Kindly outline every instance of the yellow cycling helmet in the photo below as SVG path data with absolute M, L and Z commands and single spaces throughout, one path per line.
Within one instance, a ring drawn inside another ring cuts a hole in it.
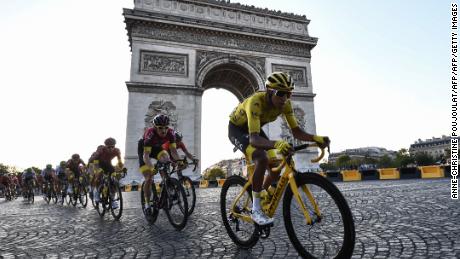
M 267 88 L 282 91 L 289 91 L 289 92 L 293 90 L 295 86 L 293 81 L 290 75 L 284 72 L 272 72 L 268 77 L 265 83 L 265 84 Z

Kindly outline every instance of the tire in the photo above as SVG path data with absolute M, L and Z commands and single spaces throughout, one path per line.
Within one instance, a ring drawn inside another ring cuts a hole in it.
M 34 193 L 33 189 L 29 189 L 28 199 L 29 203 L 33 204 L 34 202 Z
M 79 188 L 79 200 L 83 208 L 86 208 L 88 201 L 88 197 L 86 189 L 83 185 L 80 185 Z
M 283 216 L 286 229 L 288 236 L 298 253 L 305 258 L 351 258 L 354 249 L 355 241 L 355 232 L 354 223 L 351 211 L 345 199 L 337 187 L 328 180 L 320 175 L 311 173 L 299 173 L 296 177 L 296 181 L 299 193 L 311 216 L 313 221 L 312 225 L 307 225 L 304 216 L 292 191 L 289 186 L 286 190 L 283 201 Z M 321 212 L 321 217 L 316 216 L 310 202 L 301 186 L 307 186 L 313 195 L 318 206 Z
M 182 230 L 186 225 L 188 217 L 188 209 L 187 198 L 184 189 L 177 179 L 173 178 L 168 178 L 168 184 L 162 188 L 168 188 L 161 191 L 165 196 L 166 202 L 165 211 L 169 221 L 173 227 L 177 230 Z
M 113 199 L 111 194 L 110 196 L 109 194 L 110 200 L 109 199 L 110 204 L 110 207 L 111 213 L 115 220 L 119 220 L 121 218 L 123 210 L 123 199 L 121 189 L 118 183 L 119 182 L 113 182 L 110 186 L 109 191 L 110 189 L 109 193 L 114 193 Z M 114 202 L 114 201 L 118 203 L 118 208 L 116 209 L 115 210 L 112 206 L 112 202 Z
M 51 198 L 54 204 L 56 204 L 58 200 L 58 198 L 56 193 L 53 189 L 51 196 Z
M 51 199 L 51 191 L 48 187 L 46 193 L 44 193 L 43 198 L 46 202 L 48 204 L 50 203 Z
M 73 191 L 71 195 L 69 195 L 70 199 L 70 203 L 75 207 L 77 203 L 79 196 L 80 195 L 78 191 L 78 187 L 76 188 L 74 187 L 75 183 L 72 186 L 72 191 Z
M 151 215 L 147 215 L 145 211 L 146 206 L 145 202 L 146 204 L 144 193 L 144 186 L 145 182 L 142 183 L 140 194 L 141 196 L 141 207 L 144 215 L 148 222 L 152 224 L 156 222 L 159 212 L 159 206 L 158 208 L 159 203 L 158 200 L 159 200 L 155 185 L 152 180 L 151 196 L 150 199 L 152 205 L 151 208 Z
M 96 209 L 101 218 L 105 215 L 105 212 L 109 210 L 109 204 L 108 196 L 110 195 L 103 195 L 103 190 L 104 186 L 106 183 L 104 182 L 100 189 L 100 193 L 99 191 L 100 197 L 100 201 L 96 203 Z
M 242 190 L 247 181 L 240 176 L 234 175 L 227 178 L 221 190 L 220 203 L 222 220 L 229 236 L 235 244 L 242 248 L 248 249 L 254 246 L 258 242 L 259 236 L 255 223 L 249 223 L 232 216 L 231 210 L 231 206 L 234 200 Z M 242 196 L 239 202 L 236 206 L 236 210 L 245 215 L 250 216 L 252 209 L 252 189 L 250 186 L 246 191 L 245 195 Z M 247 202 L 247 206 L 245 208 L 243 204 Z M 243 225 L 244 229 L 240 229 Z
M 181 178 L 180 182 L 183 187 L 187 198 L 188 210 L 188 216 L 189 216 L 193 213 L 195 206 L 196 201 L 196 197 L 195 188 L 192 181 L 189 177 L 184 176 L 184 177 Z

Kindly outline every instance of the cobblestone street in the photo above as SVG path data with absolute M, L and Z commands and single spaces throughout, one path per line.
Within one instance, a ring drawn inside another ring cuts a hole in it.
M 296 257 L 297 253 L 287 237 L 282 218 L 282 213 L 278 213 L 271 235 L 268 239 L 261 239 L 253 249 L 247 250 L 238 249 L 228 236 L 222 223 L 219 206 L 220 188 L 197 189 L 197 205 L 184 230 L 177 232 L 168 222 L 165 214 L 162 210 L 155 225 L 148 225 L 141 212 L 138 192 L 124 193 L 125 207 L 121 221 L 115 221 L 108 215 L 102 220 L 90 204 L 85 208 L 46 204 L 40 197 L 36 197 L 35 204 L 29 205 L 20 198 L 12 202 L 0 201 L 0 258 L 7 258 L 148 258 L 277 258 Z M 448 178 L 432 180 L 417 179 L 411 180 L 383 181 L 368 181 L 348 183 L 336 183 L 347 199 L 355 217 L 356 236 L 354 258 L 460 258 L 459 201 L 450 200 L 450 183 Z

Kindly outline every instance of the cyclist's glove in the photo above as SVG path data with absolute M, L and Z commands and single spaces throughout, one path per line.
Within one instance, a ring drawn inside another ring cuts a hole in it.
M 274 147 L 279 150 L 280 153 L 284 155 L 285 155 L 289 154 L 292 148 L 290 144 L 287 142 L 283 140 L 279 140 L 275 142 Z
M 320 148 L 325 148 L 329 146 L 330 145 L 330 141 L 329 137 L 325 136 L 321 136 L 315 135 L 313 137 L 313 141 L 317 143 Z

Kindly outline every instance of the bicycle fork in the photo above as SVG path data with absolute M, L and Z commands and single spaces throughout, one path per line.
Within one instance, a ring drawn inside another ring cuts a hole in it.
M 289 184 L 293 193 L 293 195 L 301 208 L 304 216 L 308 225 L 312 225 L 312 219 L 308 210 L 299 193 L 297 184 L 294 176 L 291 172 L 291 174 L 289 174 Z M 308 199 L 312 205 L 315 213 L 318 217 L 319 220 L 321 217 L 321 213 L 319 209 L 319 207 L 313 196 L 313 195 L 309 189 L 306 185 L 302 185 L 302 190 L 306 195 Z

